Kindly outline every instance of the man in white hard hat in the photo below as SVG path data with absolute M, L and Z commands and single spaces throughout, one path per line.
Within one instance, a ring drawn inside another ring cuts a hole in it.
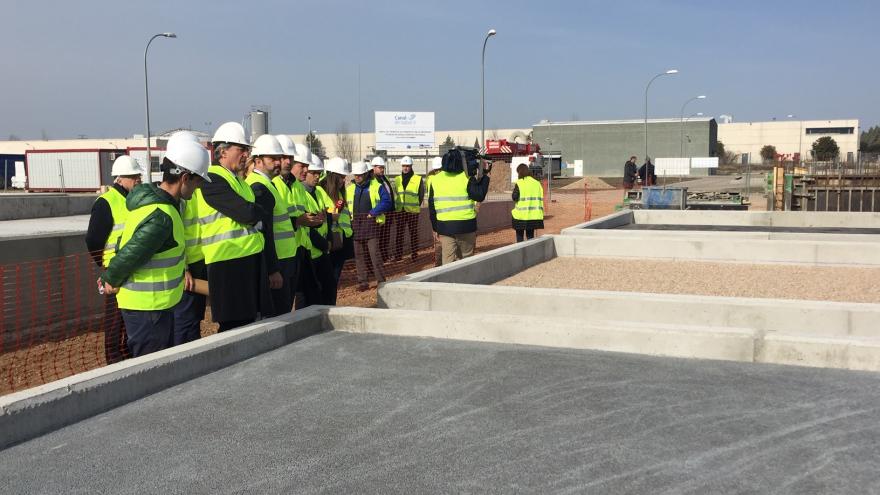
M 264 210 L 261 229 L 265 243 L 263 260 L 268 277 L 269 301 L 261 302 L 261 311 L 264 316 L 277 316 L 291 311 L 293 302 L 289 278 L 290 268 L 288 262 L 296 256 L 295 232 L 289 213 L 287 194 L 283 194 L 272 181 L 280 172 L 285 151 L 277 137 L 267 134 L 257 137 L 251 153 L 253 169 L 246 179 L 254 192 L 255 200 Z M 287 158 L 288 167 L 291 161 Z
M 315 219 L 320 219 L 321 223 L 315 226 L 303 227 L 304 231 L 300 241 L 308 256 L 309 262 L 301 266 L 299 285 L 303 298 L 297 297 L 296 306 L 300 308 L 315 304 L 335 305 L 337 292 L 336 281 L 333 275 L 333 268 L 329 255 L 330 247 L 329 216 L 328 210 L 332 208 L 332 201 L 327 194 L 318 184 L 321 176 L 324 172 L 323 160 L 318 156 L 312 153 L 312 160 L 301 181 L 304 192 L 303 197 L 306 215 L 313 215 Z
M 142 181 L 142 171 L 136 160 L 129 156 L 121 155 L 114 162 L 110 171 L 115 180 L 108 190 L 97 198 L 92 208 L 88 227 L 85 237 L 86 245 L 97 265 L 106 268 L 117 250 L 118 241 L 123 229 L 128 212 L 125 204 L 126 198 L 130 191 Z M 102 325 L 104 332 L 104 351 L 107 364 L 112 364 L 128 357 L 125 334 L 122 318 L 117 307 L 116 298 L 114 294 L 105 294 L 104 314 Z
M 424 183 L 421 176 L 414 173 L 412 157 L 404 156 L 401 160 L 401 174 L 394 179 L 394 188 L 396 195 L 395 205 L 397 221 L 397 226 L 395 240 L 395 261 L 402 260 L 404 252 L 404 238 L 406 234 L 409 238 L 409 243 L 412 261 L 417 260 L 418 244 L 418 223 L 425 192 Z
M 207 300 L 207 296 L 194 292 L 194 280 L 207 280 L 207 271 L 199 237 L 198 211 L 197 207 L 201 189 L 195 191 L 190 199 L 181 199 L 181 215 L 184 227 L 186 274 L 187 287 L 184 291 L 181 300 L 174 308 L 174 328 L 172 346 L 194 341 L 201 337 L 201 323 L 204 319 Z M 174 149 L 181 142 L 186 141 L 200 145 L 202 144 L 196 135 L 189 131 L 178 131 L 171 136 L 166 145 L 166 149 Z
M 379 238 L 382 226 L 386 220 L 386 214 L 394 210 L 391 195 L 386 188 L 382 187 L 375 178 L 371 177 L 368 164 L 364 162 L 357 162 L 352 164 L 353 182 L 346 188 L 346 200 L 352 215 L 352 221 L 354 244 L 354 250 L 359 290 L 364 291 L 369 289 L 368 275 L 370 265 L 378 283 L 384 282 L 385 278 L 379 246 Z
M 387 191 L 392 203 L 392 211 L 387 214 L 385 219 L 385 223 L 380 226 L 379 245 L 383 261 L 390 261 L 390 256 L 389 249 L 392 225 L 396 223 L 396 213 L 395 196 L 393 186 L 385 174 L 386 168 L 386 163 L 383 157 L 379 156 L 374 156 L 370 163 L 372 167 L 373 177 L 376 182 Z
M 259 296 L 262 290 L 260 271 L 264 239 L 256 227 L 264 213 L 262 208 L 256 204 L 253 191 L 241 176 L 247 168 L 247 161 L 251 148 L 246 138 L 243 127 L 238 122 L 226 122 L 219 127 L 212 138 L 215 164 L 209 168 L 209 177 L 213 180 L 202 189 L 198 204 L 201 244 L 207 266 L 212 320 L 218 323 L 220 333 L 255 321 L 259 311 Z
M 163 178 L 160 184 L 142 184 L 134 188 L 125 200 L 129 213 L 119 241 L 119 249 L 98 281 L 99 287 L 106 293 L 115 293 L 125 322 L 129 351 L 136 357 L 167 348 L 172 344 L 174 325 L 173 309 L 180 301 L 188 282 L 185 276 L 185 247 L 184 228 L 179 209 L 179 200 L 190 198 L 195 190 L 210 179 L 207 174 L 209 159 L 208 151 L 199 144 L 185 141 L 168 148 L 161 167 Z

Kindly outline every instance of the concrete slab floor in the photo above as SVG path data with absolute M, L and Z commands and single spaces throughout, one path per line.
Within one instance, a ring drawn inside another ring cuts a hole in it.
M 865 493 L 880 490 L 880 424 L 875 420 L 880 406 L 880 374 L 763 365 L 656 358 L 611 353 L 333 332 L 314 336 L 0 452 L 0 476 L 8 493 L 159 493 L 474 492 L 713 493 Z

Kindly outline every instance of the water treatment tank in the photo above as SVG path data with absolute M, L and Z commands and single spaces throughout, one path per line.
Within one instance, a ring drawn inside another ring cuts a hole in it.
M 258 136 L 269 133 L 269 129 L 268 120 L 269 116 L 268 111 L 260 110 L 254 110 L 250 112 L 250 124 L 251 132 L 250 141 L 254 142 Z

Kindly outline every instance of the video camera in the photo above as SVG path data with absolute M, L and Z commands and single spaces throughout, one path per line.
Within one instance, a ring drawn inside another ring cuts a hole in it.
M 488 165 L 484 165 L 484 156 L 480 154 L 478 149 L 471 147 L 456 146 L 448 151 L 442 158 L 442 170 L 451 173 L 457 173 L 465 171 L 469 177 L 475 177 L 478 181 L 482 176 L 491 171 L 491 161 Z

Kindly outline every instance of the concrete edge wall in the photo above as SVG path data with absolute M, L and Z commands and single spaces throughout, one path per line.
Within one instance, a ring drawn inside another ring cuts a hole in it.
M 433 268 L 406 276 L 398 280 L 418 282 L 438 282 L 472 284 L 484 284 L 493 283 L 535 265 L 551 259 L 556 256 L 554 239 L 550 236 L 542 236 L 524 242 L 496 249 L 442 266 Z
M 98 194 L 88 195 L 44 194 L 10 194 L 0 196 L 0 221 L 36 218 L 61 217 L 75 215 L 89 214 Z
M 746 328 L 762 332 L 784 332 L 821 337 L 878 337 L 877 327 L 880 320 L 880 304 L 749 298 L 602 291 L 430 283 L 392 282 L 380 288 L 378 297 L 382 308 L 403 309 L 471 314 L 532 315 L 562 316 L 583 321 L 625 319 L 632 322 Z
M 313 306 L 289 315 L 271 319 L 155 353 L 75 375 L 40 386 L 0 397 L 0 449 L 4 448 L 106 411 L 197 377 L 228 366 L 322 331 L 326 328 L 326 307 Z
M 600 237 L 572 235 L 568 236 L 553 236 L 558 257 L 599 257 L 682 260 L 723 262 L 854 266 L 880 266 L 880 253 L 875 242 L 851 242 L 807 241 L 713 238 L 697 234 L 692 237 L 669 238 L 605 236 Z
M 561 235 L 572 236 L 638 238 L 646 239 L 667 238 L 695 238 L 700 237 L 709 238 L 765 240 L 788 241 L 821 241 L 844 242 L 880 242 L 880 236 L 868 234 L 842 234 L 820 233 L 786 232 L 734 231 L 704 231 L 682 230 L 628 230 L 614 229 L 610 230 L 594 229 L 572 229 L 564 229 Z
M 85 232 L 72 232 L 70 233 L 58 233 L 16 237 L 6 237 L 0 238 L 0 265 L 36 261 L 43 261 L 66 256 L 83 254 L 87 252 L 85 241 Z
M 856 212 L 802 212 L 784 211 L 762 212 L 736 211 L 717 211 L 633 210 L 634 224 L 700 225 L 749 226 L 774 227 L 805 228 L 856 228 L 875 229 L 880 228 L 880 213 Z
M 618 212 L 613 213 L 597 219 L 572 226 L 561 230 L 561 234 L 565 234 L 580 231 L 584 229 L 615 229 L 628 224 L 634 223 L 633 210 L 625 209 Z

